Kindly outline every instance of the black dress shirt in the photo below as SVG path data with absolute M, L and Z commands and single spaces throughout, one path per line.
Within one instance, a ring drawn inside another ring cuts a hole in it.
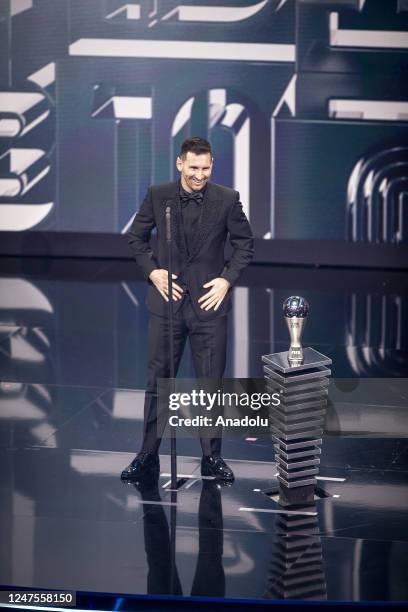
M 180 197 L 183 229 L 188 253 L 190 256 L 193 251 L 196 233 L 198 229 L 203 209 L 203 204 L 205 189 L 198 192 L 192 192 L 190 193 L 186 191 L 180 186 Z

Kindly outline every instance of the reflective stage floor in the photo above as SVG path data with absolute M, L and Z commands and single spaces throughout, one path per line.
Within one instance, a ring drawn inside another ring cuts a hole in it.
M 0 583 L 3 587 L 68 589 L 88 594 L 109 593 L 98 609 L 133 609 L 126 595 L 150 596 L 163 603 L 162 595 L 185 599 L 260 602 L 271 605 L 278 601 L 386 602 L 388 607 L 408 601 L 408 419 L 408 389 L 403 380 L 407 375 L 407 278 L 401 273 L 259 267 L 250 268 L 235 292 L 226 377 L 262 377 L 261 355 L 287 349 L 287 334 L 281 314 L 281 302 L 291 294 L 305 295 L 312 308 L 304 334 L 304 342 L 332 358 L 335 378 L 381 378 L 377 398 L 368 405 L 344 401 L 329 407 L 325 426 L 316 503 L 284 513 L 270 494 L 277 480 L 271 440 L 224 439 L 223 455 L 236 473 L 234 485 L 220 487 L 214 480 L 200 478 L 200 448 L 197 440 L 178 439 L 178 494 L 169 491 L 169 442 L 164 440 L 161 449 L 161 474 L 158 482 L 140 486 L 120 482 L 119 473 L 133 456 L 142 432 L 147 316 L 143 303 L 145 288 L 128 262 L 85 261 L 1 260 L 0 291 L 0 500 Z M 192 376 L 191 359 L 187 351 L 179 375 Z

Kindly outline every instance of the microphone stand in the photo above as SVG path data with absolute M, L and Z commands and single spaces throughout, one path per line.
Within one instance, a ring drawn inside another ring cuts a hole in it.
M 176 443 L 176 435 L 175 428 L 171 426 L 171 496 L 170 519 L 170 545 L 171 549 L 170 560 L 170 586 L 171 592 L 175 593 L 176 557 L 176 532 L 177 490 L 177 466 Z M 166 238 L 168 254 L 168 298 L 169 342 L 169 366 L 172 392 L 174 389 L 175 368 L 174 361 L 174 336 L 173 313 L 172 278 L 172 249 L 171 220 L 171 206 L 166 206 L 165 214 L 166 226 Z
M 171 207 L 167 206 L 165 211 L 166 225 L 166 238 L 168 253 L 168 308 L 169 330 L 169 361 L 170 379 L 173 379 L 171 384 L 173 387 L 175 374 L 174 355 L 174 336 L 173 313 L 172 279 L 172 254 L 171 215 Z M 177 488 L 177 466 L 176 443 L 176 435 L 175 428 L 171 427 L 171 488 L 175 491 Z

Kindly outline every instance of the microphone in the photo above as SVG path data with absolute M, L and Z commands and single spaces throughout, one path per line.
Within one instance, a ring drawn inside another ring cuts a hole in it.
M 165 212 L 166 226 L 166 238 L 167 242 L 171 242 L 171 208 L 170 206 L 166 206 Z

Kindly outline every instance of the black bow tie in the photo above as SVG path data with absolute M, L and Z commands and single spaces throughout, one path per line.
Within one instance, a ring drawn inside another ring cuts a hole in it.
M 194 200 L 197 204 L 202 204 L 203 200 L 203 193 L 199 191 L 200 192 L 194 192 L 188 193 L 184 191 L 183 190 L 180 194 L 180 199 L 183 204 L 187 204 L 190 200 Z

